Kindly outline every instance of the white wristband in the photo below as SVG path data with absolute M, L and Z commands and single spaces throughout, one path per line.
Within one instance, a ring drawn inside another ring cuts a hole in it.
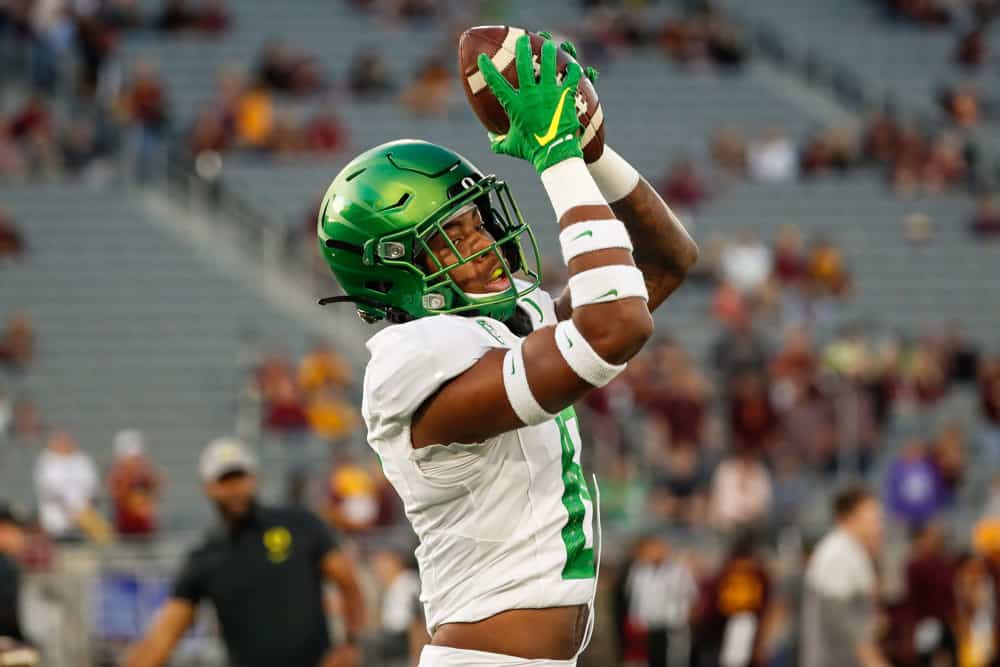
M 607 205 L 606 201 L 582 158 L 569 158 L 551 166 L 539 175 L 555 212 L 557 222 L 571 208 L 587 205 Z
M 522 351 L 522 341 L 518 341 L 515 347 L 510 348 L 504 357 L 502 371 L 505 388 L 508 399 L 513 410 L 520 420 L 527 425 L 537 425 L 553 419 L 556 415 L 546 412 L 535 398 L 528 382 Z
M 620 220 L 614 219 L 591 220 L 574 223 L 562 230 L 559 236 L 564 262 L 568 264 L 574 257 L 585 253 L 612 248 L 622 248 L 632 252 L 633 246 L 629 235 L 625 226 Z
M 614 365 L 604 360 L 591 346 L 589 342 L 577 329 L 572 319 L 561 321 L 557 326 L 555 335 L 558 348 L 567 363 L 578 376 L 595 387 L 603 387 L 625 370 L 626 364 Z
M 636 169 L 607 145 L 605 145 L 601 156 L 594 162 L 587 166 L 600 191 L 607 202 L 616 202 L 624 198 L 634 190 L 639 181 L 640 176 Z
M 582 306 L 618 300 L 631 297 L 639 297 L 648 302 L 648 293 L 642 273 L 637 267 L 626 265 L 608 265 L 576 273 L 569 278 L 568 285 L 571 296 L 571 304 L 574 309 Z

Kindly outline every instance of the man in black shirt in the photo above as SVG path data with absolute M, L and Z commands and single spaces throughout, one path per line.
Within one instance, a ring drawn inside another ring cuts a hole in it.
M 20 521 L 11 507 L 4 503 L 0 503 L 0 636 L 19 641 L 24 641 L 19 618 L 20 572 L 17 559 L 24 547 L 25 540 Z
M 260 506 L 256 501 L 256 461 L 238 441 L 223 438 L 210 444 L 201 458 L 200 469 L 207 496 L 217 505 L 223 524 L 211 532 L 202 544 L 191 551 L 174 587 L 174 591 L 144 639 L 132 648 L 125 667 L 157 667 L 165 663 L 177 642 L 194 620 L 197 603 L 206 598 L 214 604 L 231 664 L 235 667 L 317 667 L 357 665 L 358 653 L 353 643 L 364 619 L 363 603 L 351 560 L 339 550 L 328 529 L 317 517 L 301 509 Z M 331 651 L 322 598 L 323 581 L 335 582 L 344 596 L 348 643 Z

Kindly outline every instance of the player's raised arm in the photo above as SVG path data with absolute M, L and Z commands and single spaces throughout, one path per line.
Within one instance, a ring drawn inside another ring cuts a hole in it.
M 659 307 L 684 280 L 688 271 L 698 259 L 699 249 L 680 220 L 645 178 L 617 152 L 600 142 L 601 153 L 595 160 L 588 155 L 588 169 L 617 218 L 624 223 L 633 241 L 635 263 L 644 276 L 649 295 L 648 307 L 651 312 Z M 573 311 L 571 295 L 568 288 L 557 302 L 556 310 L 560 319 L 568 319 Z M 575 58 L 577 49 L 569 42 L 563 42 L 561 48 Z M 587 68 L 587 76 L 595 84 L 598 72 L 593 68 Z
M 507 350 L 493 350 L 429 398 L 413 416 L 411 436 L 413 447 L 450 442 L 476 442 L 519 427 L 544 422 L 597 386 L 602 386 L 615 377 L 653 333 L 646 284 L 632 257 L 633 244 L 625 225 L 616 218 L 583 161 L 579 140 L 579 121 L 572 101 L 582 72 L 576 63 L 569 63 L 564 81 L 556 81 L 556 45 L 548 40 L 542 47 L 539 80 L 535 81 L 529 40 L 526 36 L 518 39 L 515 58 L 520 86 L 515 91 L 484 55 L 479 58 L 480 71 L 510 117 L 511 128 L 507 135 L 492 137 L 494 151 L 530 160 L 538 172 L 558 218 L 563 255 L 568 267 L 572 317 L 553 327 L 541 328 Z
M 643 275 L 649 294 L 648 308 L 652 311 L 659 307 L 684 280 L 688 271 L 698 259 L 699 249 L 681 222 L 652 186 L 626 161 L 606 145 L 602 157 L 587 166 L 602 193 L 609 203 L 617 218 L 623 221 L 633 241 L 635 263 Z M 567 306 L 571 306 L 570 294 L 563 294 L 558 307 L 560 314 L 567 313 Z

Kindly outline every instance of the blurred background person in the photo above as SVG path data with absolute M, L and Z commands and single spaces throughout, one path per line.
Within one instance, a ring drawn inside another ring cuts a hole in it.
M 25 641 L 21 620 L 21 573 L 19 563 L 26 548 L 26 539 L 22 525 L 22 521 L 10 504 L 0 501 L 0 638 L 5 638 L 20 642 Z M 6 665 L 6 661 L 0 663 Z
M 93 512 L 99 489 L 99 479 L 96 466 L 90 455 L 80 449 L 74 437 L 66 431 L 58 430 L 50 434 L 45 448 L 37 460 L 34 479 L 42 527 L 52 537 L 58 541 L 78 542 L 82 540 L 87 529 L 86 516 Z
M 411 547 L 386 545 L 377 548 L 371 558 L 372 568 L 382 592 L 378 631 L 371 639 L 365 652 L 367 663 L 393 667 L 408 667 L 418 659 L 423 646 L 429 639 L 423 623 L 423 615 L 420 600 L 420 580 Z
M 127 429 L 117 432 L 113 444 L 114 462 L 107 475 L 107 482 L 113 507 L 115 528 L 120 536 L 132 538 L 148 537 L 156 533 L 158 514 L 157 505 L 162 486 L 161 475 L 147 455 L 143 433 L 135 429 Z
M 860 486 L 852 486 L 839 491 L 833 502 L 833 515 L 837 525 L 817 546 L 807 566 L 802 622 L 801 663 L 803 667 L 886 667 L 890 665 L 879 647 L 879 596 L 875 564 L 882 548 L 883 524 L 881 503 L 869 490 Z
M 239 440 L 223 437 L 207 445 L 198 466 L 206 497 L 215 505 L 221 523 L 209 532 L 203 543 L 190 552 L 169 597 L 146 636 L 130 650 L 126 667 L 154 667 L 166 664 L 179 640 L 194 622 L 196 608 L 203 599 L 211 601 L 218 617 L 224 641 L 231 659 L 243 667 L 264 667 L 282 664 L 310 667 L 356 667 L 361 659 L 357 645 L 365 620 L 364 605 L 352 558 L 339 549 L 328 527 L 307 510 L 264 506 L 257 501 L 256 459 Z M 323 597 L 324 581 L 334 583 L 342 594 L 347 640 L 332 649 Z
M 666 667 L 686 658 L 690 640 L 690 623 L 692 610 L 698 594 L 698 588 L 688 564 L 674 551 L 666 540 L 653 534 L 639 539 L 632 549 L 634 555 L 621 584 L 621 613 L 625 616 L 618 621 L 620 628 L 630 636 L 635 636 L 644 647 L 646 659 L 644 663 L 650 667 Z
M 772 612 L 772 581 L 758 547 L 757 537 L 751 532 L 747 531 L 737 537 L 717 572 L 702 583 L 693 621 L 694 630 L 691 651 L 691 667 L 762 667 L 768 663 L 765 640 L 768 635 Z

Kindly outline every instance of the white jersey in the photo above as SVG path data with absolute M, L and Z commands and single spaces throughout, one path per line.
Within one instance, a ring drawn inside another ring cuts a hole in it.
M 593 505 L 580 465 L 580 439 L 575 412 L 571 406 L 546 423 L 520 428 L 475 444 L 444 443 L 413 449 L 410 434 L 412 416 L 419 406 L 447 381 L 461 374 L 491 349 L 511 347 L 519 339 L 502 323 L 491 318 L 439 315 L 390 326 L 372 337 L 367 344 L 372 356 L 365 372 L 363 410 L 370 445 L 380 455 L 385 474 L 402 499 L 408 517 L 421 542 L 416 551 L 421 579 L 421 597 L 430 633 L 443 623 L 478 621 L 509 609 L 542 608 L 591 603 L 595 587 Z M 557 324 L 551 296 L 538 289 L 518 302 L 536 328 Z

